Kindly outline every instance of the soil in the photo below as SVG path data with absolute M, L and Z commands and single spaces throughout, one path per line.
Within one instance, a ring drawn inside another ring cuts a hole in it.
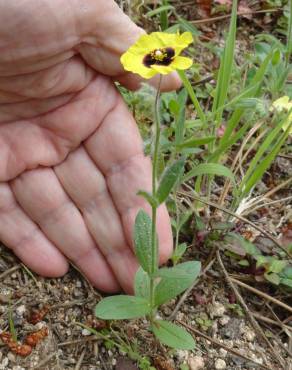
M 254 274 L 242 273 L 229 257 L 221 254 L 222 259 L 230 278 L 237 279 L 278 301 L 273 302 L 244 288 L 237 287 L 247 307 L 249 313 L 260 326 L 265 339 L 246 313 L 232 288 L 227 282 L 222 269 L 211 249 L 198 247 L 193 234 L 188 236 L 193 242 L 184 258 L 200 260 L 207 269 L 177 311 L 175 318 L 181 325 L 185 325 L 196 340 L 197 344 L 194 351 L 170 350 L 158 343 L 147 329 L 147 322 L 143 320 L 133 320 L 109 324 L 94 318 L 94 308 L 101 296 L 73 266 L 64 278 L 48 279 L 32 274 L 5 246 L 0 246 L 0 333 L 9 331 L 9 322 L 13 320 L 18 342 L 25 344 L 30 333 L 36 333 L 30 356 L 20 356 L 0 339 L 0 370 L 25 370 L 30 369 L 57 370 L 98 370 L 102 369 L 131 370 L 139 369 L 136 360 L 137 356 L 146 357 L 157 370 L 171 370 L 188 369 L 192 370 L 209 369 L 245 370 L 256 369 L 292 369 L 292 313 L 277 303 L 282 302 L 289 306 L 290 291 L 276 287 L 264 280 L 260 279 Z M 276 203 L 275 205 L 250 213 L 247 218 L 285 244 L 291 243 L 291 205 Z M 291 176 L 291 157 L 278 157 L 262 185 L 265 188 L 273 175 L 277 180 Z M 275 18 L 271 20 L 268 15 L 264 14 L 243 20 L 245 27 L 249 27 L 246 33 L 255 33 L 269 30 L 274 26 Z M 270 250 L 275 247 L 273 242 L 250 226 L 243 225 L 243 232 L 263 250 Z M 108 341 L 98 338 L 78 323 L 95 329 L 98 332 L 108 335 L 119 344 L 123 340 L 132 345 L 133 353 L 126 352 L 124 348 L 119 348 Z M 226 26 L 226 19 L 221 19 L 216 24 L 202 23 L 201 29 L 206 37 L 216 37 Z M 204 11 L 208 12 L 208 8 L 198 7 L 202 13 L 188 11 L 189 2 L 172 1 L 172 4 L 183 14 L 194 19 L 202 19 Z M 167 317 L 174 314 L 179 298 L 161 307 L 160 316 Z M 135 13 L 136 20 L 142 25 L 150 29 L 156 26 Z M 284 188 L 277 194 L 275 199 L 287 196 L 290 189 Z M 243 44 L 248 47 L 247 39 L 243 36 Z M 21 347 L 18 352 L 26 349 Z M 126 2 L 122 2 L 126 9 Z

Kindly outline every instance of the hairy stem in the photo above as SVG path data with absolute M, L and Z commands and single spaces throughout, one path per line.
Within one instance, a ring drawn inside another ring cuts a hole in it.
M 155 127 L 155 131 L 154 135 L 155 137 L 154 142 L 152 172 L 152 194 L 155 198 L 156 192 L 156 183 L 158 168 L 159 154 L 160 132 L 160 94 L 161 90 L 162 74 L 160 77 L 155 100 L 154 119 Z M 150 319 L 152 325 L 154 317 L 155 312 L 154 307 L 154 280 L 153 273 L 157 270 L 158 266 L 158 249 L 156 231 L 157 207 L 156 205 L 152 205 L 152 231 L 151 235 L 152 261 L 152 269 L 151 267 L 152 276 L 150 276 L 150 302 L 151 308 Z

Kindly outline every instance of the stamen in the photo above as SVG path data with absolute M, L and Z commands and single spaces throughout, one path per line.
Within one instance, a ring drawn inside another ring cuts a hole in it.
M 173 60 L 175 53 L 174 49 L 170 47 L 165 48 L 157 49 L 156 49 L 151 52 L 144 57 L 143 62 L 144 65 L 149 68 L 153 65 L 161 65 L 166 66 L 170 65 Z

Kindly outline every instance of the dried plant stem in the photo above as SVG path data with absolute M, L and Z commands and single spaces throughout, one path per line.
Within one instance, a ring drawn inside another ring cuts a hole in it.
M 245 359 L 245 360 L 254 364 L 258 367 L 262 369 L 270 370 L 270 367 L 260 364 L 256 362 L 252 359 L 231 348 L 216 340 L 202 332 L 198 330 L 179 320 L 176 321 L 185 327 L 196 335 L 200 336 L 209 341 L 215 345 L 224 349 L 230 353 L 241 358 Z
M 212 17 L 199 20 L 190 21 L 190 23 L 195 24 L 201 24 L 213 22 L 222 20 L 227 19 L 231 17 L 231 14 L 226 14 L 228 15 L 224 15 L 216 17 Z M 238 13 L 238 17 L 246 15 L 260 14 L 263 13 L 273 13 L 282 11 L 284 9 L 278 8 L 271 8 L 273 9 L 260 10 L 256 11 L 244 12 L 240 12 Z
M 242 282 L 238 280 L 231 277 L 229 277 L 231 282 L 236 284 L 252 292 L 257 295 L 258 295 L 267 300 L 283 308 L 292 313 L 292 307 L 280 301 L 265 293 L 261 292 L 261 291 Z
M 277 326 L 281 328 L 283 328 L 287 330 L 292 331 L 292 327 L 290 327 L 286 325 L 281 322 L 281 323 L 267 317 L 261 315 L 255 312 L 251 312 L 254 317 L 259 320 L 269 324 Z
M 259 121 L 258 124 L 251 128 L 251 129 L 242 143 L 239 150 L 236 155 L 234 159 L 230 169 L 233 171 L 234 175 L 236 174 L 241 167 L 241 163 L 245 160 L 249 153 L 263 136 L 266 134 L 267 130 L 264 130 L 255 140 L 250 146 L 249 148 L 243 157 L 242 156 L 243 151 L 245 147 L 257 130 L 261 127 L 262 127 L 262 121 Z M 219 205 L 223 205 L 226 197 L 229 191 L 231 184 L 230 178 L 229 180 L 228 178 L 225 182 L 219 201 Z M 236 163 L 239 162 L 238 164 Z
M 273 346 L 269 341 L 265 335 L 262 329 L 250 311 L 244 300 L 229 275 L 225 267 L 221 258 L 219 250 L 217 250 L 216 253 L 217 259 L 228 284 L 229 284 L 235 295 L 240 304 L 244 310 L 250 321 L 256 331 L 271 350 L 278 362 L 282 367 L 285 370 L 286 366 L 285 362 L 279 355 Z

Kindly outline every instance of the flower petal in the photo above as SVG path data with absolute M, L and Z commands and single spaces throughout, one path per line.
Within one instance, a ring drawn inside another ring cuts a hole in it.
M 178 57 L 175 57 L 173 62 L 171 63 L 171 67 L 176 70 L 183 70 L 187 69 L 191 67 L 193 63 L 192 59 L 190 58 L 180 56 L 176 56 Z
M 136 55 L 130 52 L 130 49 L 129 51 L 123 54 L 121 58 L 121 62 L 124 67 L 125 70 L 128 71 L 139 74 L 142 77 L 146 79 L 152 78 L 158 72 L 156 72 L 150 68 L 145 67 L 143 63 L 143 56 Z
M 151 68 L 152 69 L 158 73 L 163 74 L 161 75 L 166 75 L 174 71 L 176 69 L 172 68 L 172 64 L 168 65 L 170 66 L 154 65 L 152 65 Z
M 135 44 L 130 47 L 127 52 L 122 55 L 121 62 L 126 70 L 136 73 L 145 78 L 152 78 L 156 73 L 167 74 L 176 69 L 186 69 L 190 67 L 192 63 L 190 58 L 178 57 L 182 50 L 188 46 L 193 40 L 192 34 L 188 32 L 174 34 L 159 32 L 154 32 L 149 35 L 145 34 L 140 37 Z M 169 48 L 174 49 L 175 53 L 174 59 L 168 67 L 161 64 L 163 63 L 155 63 L 151 65 L 147 66 L 143 63 L 146 56 L 157 49 L 164 49 Z

